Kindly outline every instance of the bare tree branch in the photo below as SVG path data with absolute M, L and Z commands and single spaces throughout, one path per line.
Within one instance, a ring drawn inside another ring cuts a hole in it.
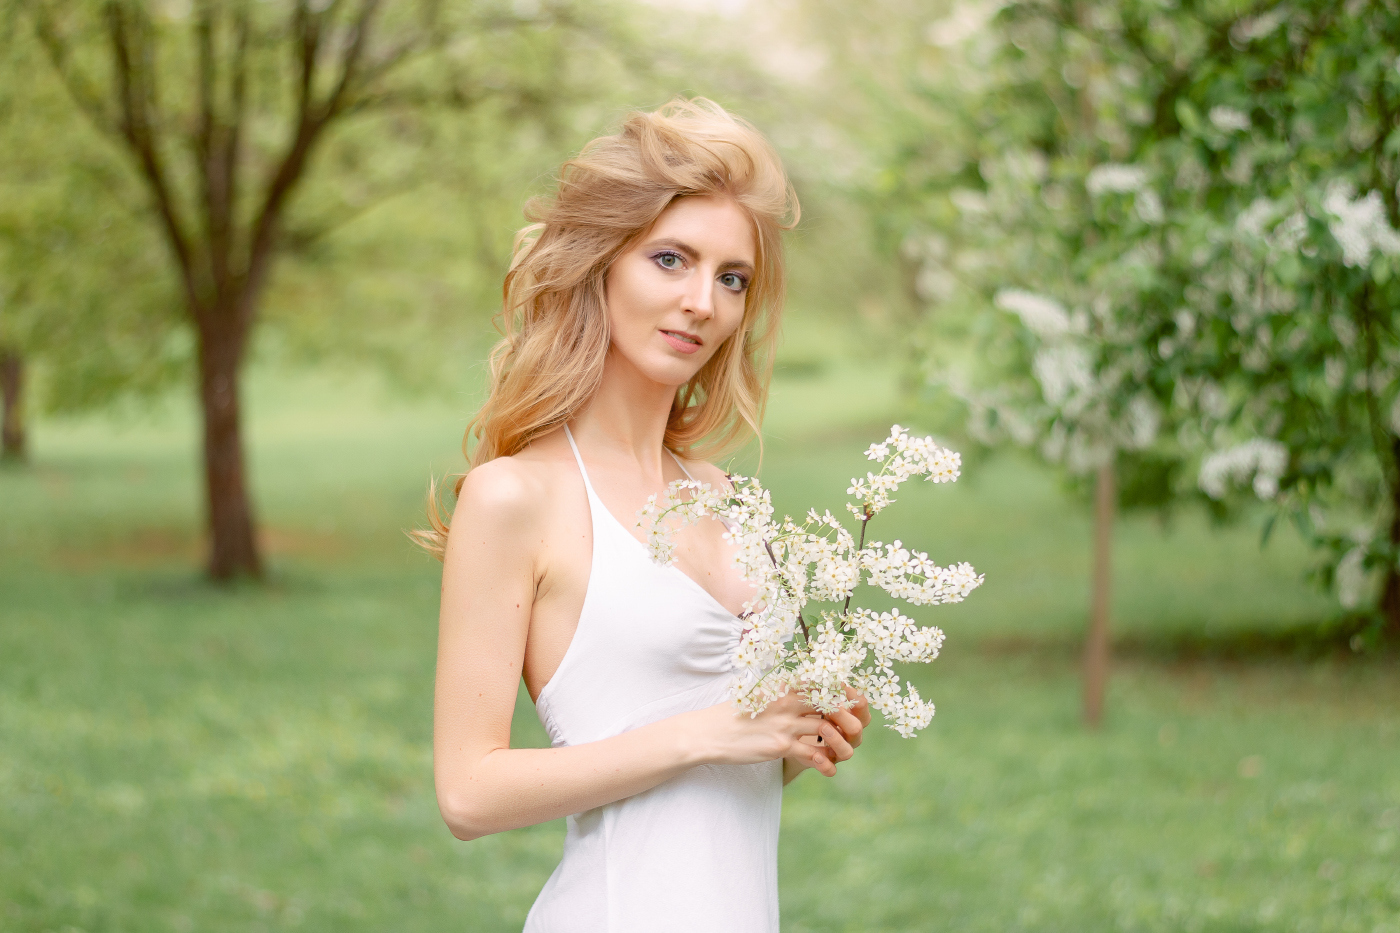
M 62 34 L 46 6 L 39 1 L 26 4 L 34 20 L 36 36 L 70 97 L 78 108 L 98 130 L 106 135 L 120 137 L 121 133 L 115 117 L 106 104 L 103 93 L 71 63 L 69 42 Z
M 325 128 L 338 114 L 370 38 L 373 22 L 380 0 L 363 0 L 351 28 L 351 39 L 342 55 L 336 87 L 323 102 L 315 101 L 317 66 L 324 26 L 329 10 L 319 16 L 310 10 L 306 0 L 299 0 L 292 17 L 293 28 L 299 30 L 301 63 L 297 126 L 287 150 L 268 184 L 255 220 L 249 240 L 247 271 L 237 311 L 245 327 L 249 324 L 271 263 L 274 245 L 283 212 L 292 193 L 301 179 L 314 148 Z
M 248 56 L 252 19 L 246 2 L 239 8 L 235 22 L 233 68 L 231 76 L 231 99 L 230 112 L 224 143 L 223 160 L 228 169 L 227 193 L 231 222 L 236 219 L 241 174 L 243 137 L 247 110 Z
M 345 103 L 358 76 L 358 71 L 371 35 L 373 20 L 382 0 L 364 0 L 351 28 L 351 39 L 347 44 L 340 63 L 340 74 L 335 87 L 328 97 L 322 110 L 322 119 L 328 121 L 338 114 Z
M 153 75 L 143 74 L 143 67 L 150 68 L 152 51 L 142 47 L 151 45 L 151 33 L 141 28 L 127 22 L 124 4 L 112 3 L 106 9 L 108 36 L 118 85 L 119 127 L 153 196 L 166 238 L 177 260 L 191 312 L 197 315 L 205 305 L 198 283 L 193 251 L 171 189 L 152 124 L 154 102 Z
M 428 90 L 420 87 L 389 89 L 370 94 L 361 94 L 340 113 L 345 116 L 399 109 L 425 109 L 437 106 L 442 106 L 465 110 L 475 106 L 485 100 L 491 94 L 479 88 L 465 89 L 455 84 L 441 91 Z M 496 90 L 495 95 L 499 96 L 500 92 Z
M 195 13 L 196 74 L 198 118 L 193 143 L 196 164 L 201 181 L 199 202 L 202 207 L 210 270 L 216 295 L 226 291 L 229 277 L 227 209 L 224 180 L 215 152 L 217 145 L 215 137 L 221 130 L 217 109 L 216 18 L 212 0 L 198 0 Z
M 317 60 L 319 53 L 323 19 L 310 11 L 307 0 L 298 0 L 292 14 L 290 25 L 291 35 L 298 37 L 297 47 L 299 56 L 298 119 L 299 124 L 305 122 L 310 112 Z
M 358 81 L 360 88 L 364 88 L 385 77 L 420 52 L 440 45 L 442 37 L 436 26 L 439 22 L 441 6 L 440 0 L 429 0 L 423 4 L 422 21 L 419 28 L 362 68 Z
M 428 181 L 423 177 L 409 177 L 394 184 L 388 185 L 353 204 L 343 204 L 337 209 L 328 211 L 319 219 L 305 221 L 285 230 L 283 236 L 291 250 L 305 251 L 319 244 L 331 233 L 392 199 L 422 188 Z

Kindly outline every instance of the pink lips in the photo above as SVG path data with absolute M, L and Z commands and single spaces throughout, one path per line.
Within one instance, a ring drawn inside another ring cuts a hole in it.
M 696 342 L 692 342 L 678 335 L 682 332 L 661 331 L 664 338 L 671 347 L 681 353 L 690 354 L 696 352 L 701 346 L 697 338 L 693 338 Z

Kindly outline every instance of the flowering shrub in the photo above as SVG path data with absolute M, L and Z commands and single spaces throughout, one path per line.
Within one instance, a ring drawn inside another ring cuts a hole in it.
M 860 193 L 878 206 L 878 229 L 903 270 L 914 326 L 902 334 L 941 408 L 979 442 L 1030 447 L 1072 475 L 1117 476 L 1118 504 L 1164 506 L 1203 497 L 1213 514 L 1225 518 L 1253 499 L 1268 501 L 1266 530 L 1285 517 L 1320 554 L 1315 580 L 1336 586 L 1341 606 L 1378 619 L 1390 638 L 1400 637 L 1400 128 L 1400 7 L 1357 0 L 1340 16 L 1336 3 L 1165 4 L 1150 0 L 1091 0 L 1069 5 L 1011 0 L 986 6 L 961 3 L 925 30 L 871 16 L 850 48 L 900 49 L 869 66 L 867 80 L 880 87 L 871 107 L 900 143 L 880 148 Z
M 935 444 L 931 438 L 914 438 L 896 424 L 884 442 L 870 446 L 865 455 L 881 467 L 850 484 L 848 509 L 860 524 L 859 541 L 832 513 L 810 510 L 800 525 L 788 517 L 775 521 L 769 492 L 751 477 L 731 476 L 728 491 L 693 481 L 674 482 L 660 501 L 654 495 L 638 513 L 653 560 L 664 565 L 673 561 L 675 530 L 709 515 L 726 523 L 725 539 L 737 545 L 736 564 L 756 589 L 741 617 L 747 622 L 732 659 L 736 675 L 732 694 L 739 707 L 755 715 L 774 699 L 796 689 L 815 709 L 828 713 L 852 705 L 844 686 L 858 689 L 903 737 L 911 737 L 930 722 L 935 707 L 894 672 L 894 662 L 931 662 L 938 654 L 945 636 L 938 627 L 922 627 L 898 610 L 878 612 L 850 606 L 855 588 L 864 581 L 914 606 L 959 602 L 984 581 L 967 562 L 943 567 L 897 540 L 890 544 L 865 540 L 870 519 L 891 504 L 900 485 L 918 475 L 938 484 L 957 480 L 961 456 Z M 806 608 L 812 602 L 841 605 L 812 613 Z

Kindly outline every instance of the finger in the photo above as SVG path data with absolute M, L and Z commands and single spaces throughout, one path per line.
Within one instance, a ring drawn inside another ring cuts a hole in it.
M 813 750 L 811 760 L 811 766 L 827 777 L 834 777 L 837 772 L 836 766 L 829 756 L 828 751 L 822 748 L 818 747 Z
M 851 712 L 856 716 L 863 726 L 868 726 L 871 721 L 871 713 L 868 699 L 863 695 L 859 695 L 855 705 L 851 708 Z
M 835 776 L 835 767 L 831 757 L 831 751 L 824 745 L 817 745 L 815 736 L 803 736 L 797 740 L 789 754 L 784 757 L 798 764 L 804 769 L 815 769 L 827 776 Z
M 827 722 L 822 733 L 825 743 L 834 756 L 835 761 L 845 761 L 852 757 L 854 748 L 834 725 Z
M 784 757 L 789 757 L 802 762 L 805 766 L 814 767 L 814 756 L 830 758 L 831 750 L 826 744 L 818 744 L 818 737 L 814 735 L 804 735 L 795 739 L 789 751 Z
M 850 710 L 864 726 L 868 726 L 871 721 L 870 709 L 868 699 L 849 684 L 842 684 L 847 699 L 851 701 Z
M 853 746 L 859 746 L 863 736 L 863 726 L 857 717 L 847 710 L 839 710 L 827 717 L 842 733 L 844 738 Z

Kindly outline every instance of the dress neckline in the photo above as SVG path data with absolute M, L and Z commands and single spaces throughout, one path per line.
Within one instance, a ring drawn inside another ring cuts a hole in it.
M 602 501 L 592 484 L 575 440 L 569 427 L 565 423 L 564 430 L 580 471 L 590 503 L 590 511 L 594 516 L 595 540 L 597 524 L 596 514 L 599 510 L 619 533 L 640 550 L 640 556 L 650 564 L 654 564 L 646 544 L 635 537 Z M 675 573 L 725 616 L 734 621 L 743 622 L 743 618 L 734 614 L 707 589 L 703 585 L 673 563 L 658 565 Z M 677 456 L 667 448 L 668 452 L 688 479 L 695 481 L 693 476 Z M 593 545 L 596 551 L 596 539 Z

